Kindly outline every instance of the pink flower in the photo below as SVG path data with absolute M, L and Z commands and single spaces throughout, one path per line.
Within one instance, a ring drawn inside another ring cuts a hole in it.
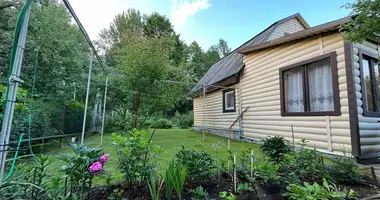
M 96 162 L 92 164 L 89 168 L 89 172 L 93 174 L 97 173 L 101 171 L 102 171 L 102 164 L 100 162 Z
M 100 162 L 101 164 L 105 164 L 108 160 L 109 156 L 109 154 L 105 154 L 100 157 Z

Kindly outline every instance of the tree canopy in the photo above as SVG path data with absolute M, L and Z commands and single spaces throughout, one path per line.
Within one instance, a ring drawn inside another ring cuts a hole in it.
M 192 103 L 188 96 L 190 91 L 211 66 L 230 51 L 226 41 L 221 40 L 207 50 L 203 50 L 197 42 L 186 44 L 174 30 L 173 26 L 167 17 L 158 13 L 144 14 L 134 9 L 129 9 L 116 15 L 108 27 L 100 32 L 98 40 L 94 42 L 110 73 L 118 76 L 110 76 L 108 102 L 107 111 L 114 113 L 115 119 L 119 119 L 119 123 L 132 127 L 139 127 L 143 126 L 148 117 L 155 116 L 172 116 L 177 111 L 184 113 L 192 110 Z M 86 91 L 89 61 L 89 46 L 80 31 L 63 4 L 56 0 L 43 0 L 32 4 L 30 19 L 21 75 L 24 82 L 20 86 L 24 97 L 20 98 L 26 106 L 22 111 L 18 110 L 15 115 L 20 131 L 28 124 L 26 114 L 31 112 L 33 116 L 33 135 L 40 136 L 46 134 L 58 134 L 65 129 L 62 124 L 64 109 L 64 105 L 74 106 L 75 113 L 80 113 L 78 109 L 83 109 Z M 3 101 L 7 77 L 14 30 L 18 14 L 25 1 L 19 0 L 0 0 L 0 77 L 0 87 Z M 93 113 L 101 107 L 100 103 L 104 89 L 105 74 L 94 59 L 91 80 L 89 114 Z M 82 120 L 83 116 L 75 116 L 78 120 Z
M 347 3 L 344 7 L 348 9 L 352 10 L 353 18 L 347 25 L 343 26 L 341 30 L 343 33 L 344 38 L 348 41 L 355 42 L 361 42 L 366 39 L 374 37 L 375 35 L 380 36 L 380 0 L 359 0 L 353 3 Z

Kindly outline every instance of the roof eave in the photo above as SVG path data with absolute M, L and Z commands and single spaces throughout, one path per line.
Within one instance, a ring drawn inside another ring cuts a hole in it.
M 296 32 L 292 34 L 276 39 L 257 45 L 251 47 L 243 48 L 239 50 L 238 49 L 238 53 L 247 54 L 252 52 L 255 51 L 267 48 L 297 40 L 326 32 L 334 30 L 339 29 L 341 25 L 348 23 L 351 19 L 351 15 L 347 17 L 330 22 L 310 28 L 302 31 Z

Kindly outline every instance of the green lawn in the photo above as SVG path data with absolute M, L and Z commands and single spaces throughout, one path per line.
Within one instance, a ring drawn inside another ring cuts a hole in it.
M 153 143 L 159 145 L 163 150 L 158 163 L 160 168 L 159 171 L 165 168 L 169 162 L 180 149 L 182 145 L 186 148 L 209 152 L 216 159 L 220 159 L 227 160 L 227 139 L 220 137 L 206 134 L 204 143 L 203 140 L 202 133 L 200 133 L 186 129 L 161 129 L 157 130 L 152 140 Z M 103 151 L 110 154 L 109 162 L 105 166 L 105 170 L 112 173 L 113 182 L 117 182 L 122 180 L 122 176 L 117 167 L 117 157 L 114 144 L 112 144 L 112 138 L 110 134 L 105 134 L 103 142 Z M 241 151 L 249 149 L 253 149 L 256 155 L 260 152 L 258 144 L 243 142 L 231 141 L 231 151 L 238 156 Z M 71 147 L 66 145 L 61 148 L 57 148 L 44 153 L 49 154 L 54 154 L 53 162 L 49 168 L 51 172 L 57 172 L 60 168 L 62 164 L 57 158 L 60 153 L 69 152 Z M 100 140 L 100 135 L 95 135 L 85 139 L 85 144 L 92 147 L 99 146 Z M 98 177 L 94 179 L 94 184 L 105 184 L 105 179 Z M 221 141 L 220 149 L 216 152 L 213 148 L 212 145 Z

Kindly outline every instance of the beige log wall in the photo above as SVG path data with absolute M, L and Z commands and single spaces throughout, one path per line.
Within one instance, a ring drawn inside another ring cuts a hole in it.
M 238 115 L 239 108 L 240 102 L 239 88 L 239 84 L 237 84 L 228 87 L 235 87 L 235 98 L 236 112 L 231 112 L 223 113 L 223 94 L 222 90 L 218 90 L 210 93 L 207 93 L 204 102 L 204 110 L 203 107 L 203 98 L 200 96 L 193 98 L 194 118 L 194 127 L 203 127 L 203 124 L 206 128 L 213 129 L 228 129 L 236 119 Z M 238 123 L 234 123 L 236 124 L 232 128 L 232 130 L 238 130 Z M 204 124 L 202 123 L 204 118 Z
M 295 43 L 287 44 L 257 52 L 254 52 L 244 57 L 245 68 L 240 81 L 242 96 L 242 108 L 249 106 L 250 107 L 243 117 L 243 126 L 244 136 L 255 138 L 262 138 L 277 135 L 282 136 L 291 141 L 292 139 L 291 124 L 293 126 L 295 141 L 297 144 L 302 139 L 307 139 L 309 145 L 324 150 L 342 152 L 340 151 L 351 152 L 351 148 L 346 77 L 344 47 L 343 39 L 339 33 L 332 33 L 324 36 L 317 36 L 299 41 Z M 281 117 L 280 96 L 279 69 L 283 67 L 328 53 L 336 50 L 337 56 L 339 83 L 339 92 L 341 108 L 341 116 L 309 116 L 295 117 L 289 116 Z
M 361 150 L 362 156 L 366 156 L 370 157 L 375 154 L 380 154 L 380 123 L 378 122 L 380 118 L 372 117 L 367 117 L 363 116 L 363 103 L 361 99 L 363 94 L 361 92 L 362 87 L 361 86 L 360 72 L 359 59 L 359 49 L 360 49 L 375 55 L 380 55 L 380 49 L 379 45 L 366 41 L 361 44 L 354 44 L 353 51 L 353 59 L 354 77 L 356 85 L 356 92 L 358 111 L 359 129 L 361 146 Z
M 291 34 L 292 33 L 304 30 L 305 29 L 301 23 L 296 19 L 292 19 L 280 24 L 279 24 L 277 28 L 276 28 L 268 39 L 268 41 L 271 40 L 281 37 L 285 36 L 285 33 Z

